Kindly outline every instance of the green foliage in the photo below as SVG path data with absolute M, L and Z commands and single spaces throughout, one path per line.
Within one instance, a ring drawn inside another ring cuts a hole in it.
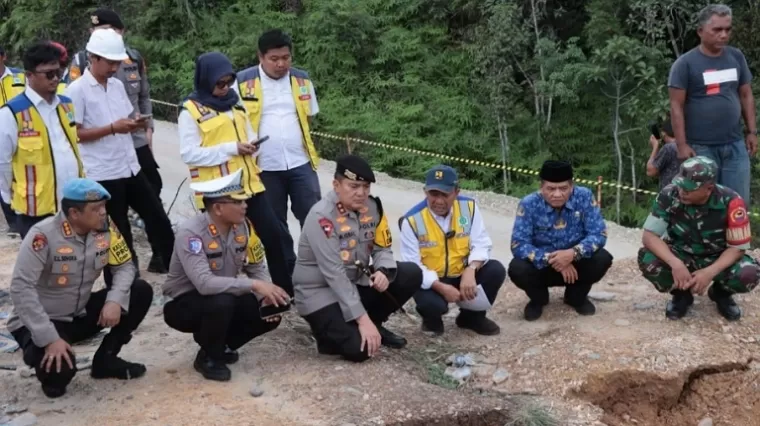
M 321 109 L 314 126 L 322 131 L 459 157 L 536 170 L 545 158 L 565 158 L 575 165 L 579 176 L 592 180 L 601 175 L 606 180 L 653 191 L 658 183 L 644 174 L 649 152 L 647 122 L 664 118 L 668 107 L 666 81 L 672 59 L 696 45 L 695 17 L 704 0 L 135 0 L 0 0 L 0 39 L 9 52 L 11 63 L 18 64 L 23 47 L 36 39 L 53 39 L 63 43 L 73 52 L 83 47 L 88 36 L 89 12 L 102 5 L 114 7 L 125 19 L 127 41 L 146 57 L 154 98 L 177 103 L 191 91 L 195 58 L 203 52 L 217 50 L 227 54 L 239 69 L 257 64 L 257 37 L 268 28 L 281 27 L 290 33 L 294 41 L 294 66 L 307 70 L 314 79 Z M 520 196 L 535 189 L 535 177 L 455 162 L 468 189 L 494 190 Z M 433 158 L 360 145 L 351 150 L 370 159 L 373 165 L 393 175 L 422 180 L 424 170 L 437 162 Z M 754 29 L 760 22 L 760 0 L 729 0 L 734 10 L 735 44 L 744 51 L 754 72 L 760 56 L 760 37 Z M 607 215 L 626 225 L 640 225 L 652 201 L 648 197 L 605 187 L 603 201 Z M 322 157 L 332 158 L 348 149 L 343 141 L 316 140 Z

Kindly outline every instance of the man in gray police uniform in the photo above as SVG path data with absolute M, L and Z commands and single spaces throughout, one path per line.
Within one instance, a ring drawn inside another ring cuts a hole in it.
M 144 60 L 137 50 L 127 46 L 126 50 L 129 58 L 121 63 L 115 77 L 122 82 L 135 112 L 142 116 L 152 114 L 152 105 L 150 101 L 150 87 Z M 154 128 L 153 120 L 149 119 L 147 129 L 140 129 L 131 133 L 139 163 L 156 196 L 160 199 L 162 187 L 163 187 L 158 165 L 152 153 L 152 140 Z M 111 10 L 105 9 L 97 9 L 91 16 L 91 25 L 90 32 L 103 28 L 110 28 L 122 35 L 125 27 L 118 14 Z M 82 49 L 73 57 L 65 83 L 69 84 L 81 76 L 88 64 L 87 53 Z M 148 272 L 161 273 L 167 273 L 166 266 L 154 255 L 148 266 Z M 160 253 L 159 249 L 155 248 L 152 253 Z

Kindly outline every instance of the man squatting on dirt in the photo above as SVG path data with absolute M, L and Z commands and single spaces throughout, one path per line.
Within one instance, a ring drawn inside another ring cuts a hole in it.
M 190 186 L 193 191 L 202 194 L 203 213 L 187 220 L 180 225 L 176 238 L 168 276 L 163 286 L 163 292 L 170 300 L 164 306 L 164 319 L 169 326 L 181 332 L 192 333 L 200 347 L 193 366 L 208 380 L 229 381 L 232 373 L 226 365 L 237 362 L 239 357 L 236 350 L 251 340 L 278 327 L 282 318 L 278 315 L 262 318 L 260 308 L 265 305 L 283 306 L 291 302 L 287 291 L 272 283 L 266 264 L 264 247 L 250 222 L 246 217 L 247 201 L 250 196 L 243 187 L 242 168 L 233 174 L 201 182 L 194 182 Z M 247 278 L 237 277 L 242 270 Z
M 746 253 L 751 241 L 750 221 L 744 201 L 738 193 L 727 187 L 717 184 L 718 166 L 713 160 L 703 156 L 697 156 L 684 161 L 673 181 L 658 194 L 651 212 L 644 225 L 643 246 L 638 253 L 638 263 L 643 275 L 661 292 L 670 292 L 673 297 L 666 307 L 666 317 L 675 320 L 685 316 L 694 300 L 693 294 L 707 294 L 716 304 L 719 313 L 729 321 L 739 320 L 741 311 L 732 298 L 732 294 L 749 292 L 760 282 L 760 264 Z
M 574 184 L 572 166 L 566 162 L 549 160 L 544 163 L 539 174 L 541 181 L 540 190 L 521 199 L 516 213 L 511 245 L 514 258 L 510 264 L 508 274 L 517 287 L 525 291 L 530 299 L 524 310 L 525 320 L 532 321 L 538 319 L 549 301 L 548 287 L 565 286 L 564 301 L 582 315 L 593 315 L 596 307 L 586 298 L 592 285 L 600 281 L 611 266 L 614 257 L 604 249 L 607 238 L 607 229 L 598 204 L 591 190 Z
M 406 345 L 406 339 L 393 333 L 382 326 L 391 313 L 401 309 L 419 287 L 422 280 L 422 271 L 416 264 L 409 262 L 396 262 L 393 257 L 391 232 L 379 198 L 370 196 L 370 185 L 376 181 L 370 165 L 360 157 L 349 155 L 338 159 L 332 190 L 312 207 L 305 220 L 299 243 L 297 260 L 293 276 L 296 306 L 299 314 L 309 323 L 320 353 L 338 355 L 355 362 L 362 362 L 375 355 L 381 345 L 399 349 Z
M 111 328 L 92 359 L 91 374 L 92 378 L 111 378 L 128 379 L 140 377 L 147 371 L 144 365 L 125 361 L 117 356 L 122 347 L 131 340 L 131 334 L 143 320 L 151 305 L 153 294 L 151 285 L 136 277 L 136 269 L 126 242 L 106 213 L 106 203 L 111 196 L 102 185 L 91 179 L 75 178 L 64 185 L 62 192 L 61 210 L 56 214 L 32 226 L 21 245 L 11 280 L 10 293 L 13 304 L 13 311 L 7 326 L 23 351 L 24 362 L 35 369 L 43 391 L 51 399 L 65 394 L 66 388 L 77 372 L 76 359 L 71 344 L 84 340 L 95 335 L 105 328 Z M 108 288 L 92 293 L 93 284 L 107 264 L 111 268 L 112 279 Z

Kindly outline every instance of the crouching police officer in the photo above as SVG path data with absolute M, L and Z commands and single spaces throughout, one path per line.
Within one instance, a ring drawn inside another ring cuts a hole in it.
M 122 346 L 130 341 L 132 333 L 143 320 L 152 303 L 153 291 L 149 284 L 135 277 L 135 268 L 127 245 L 119 232 L 107 217 L 105 206 L 110 194 L 98 183 L 89 179 L 77 178 L 66 183 L 63 189 L 62 209 L 56 215 L 34 225 L 22 242 L 12 278 L 10 292 L 14 307 L 7 327 L 23 351 L 24 362 L 35 369 L 44 393 L 51 398 L 62 396 L 77 371 L 75 355 L 71 344 L 89 338 L 105 328 L 111 328 L 92 359 L 91 374 L 92 378 L 109 378 L 130 379 L 145 375 L 145 365 L 125 361 L 117 356 Z M 93 284 L 107 264 L 113 275 L 111 287 L 92 293 Z
M 262 318 L 260 309 L 267 306 L 284 307 L 290 303 L 288 292 L 272 283 L 265 261 L 264 247 L 254 231 L 252 224 L 246 218 L 246 202 L 248 198 L 241 183 L 242 169 L 234 173 L 217 179 L 190 184 L 192 190 L 203 195 L 204 213 L 187 220 L 179 228 L 166 282 L 163 287 L 163 293 L 171 299 L 164 307 L 164 319 L 169 326 L 181 332 L 192 333 L 200 348 L 193 367 L 208 380 L 227 381 L 232 377 L 227 365 L 237 362 L 239 356 L 236 350 L 251 340 L 278 327 L 281 319 L 278 314 Z M 241 268 L 247 277 L 238 278 Z
M 413 263 L 393 260 L 391 232 L 379 198 L 370 196 L 370 184 L 375 182 L 375 176 L 368 163 L 360 157 L 349 155 L 338 159 L 333 184 L 333 190 L 313 206 L 306 218 L 299 243 L 297 260 L 293 276 L 297 311 L 309 324 L 317 342 L 319 353 L 338 355 L 352 361 L 361 362 L 377 354 L 380 344 L 394 348 L 402 348 L 407 344 L 405 339 L 385 329 L 382 325 L 392 313 L 402 308 L 419 287 L 422 279 L 421 269 Z M 370 257 L 373 263 L 370 269 Z

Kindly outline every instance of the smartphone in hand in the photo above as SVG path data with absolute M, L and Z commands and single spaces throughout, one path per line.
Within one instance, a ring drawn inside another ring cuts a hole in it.
M 656 122 L 650 122 L 649 127 L 651 133 L 657 140 L 661 140 L 662 138 L 661 132 L 659 126 Z
M 279 315 L 290 310 L 291 305 L 290 303 L 286 305 L 276 306 L 272 305 L 260 306 L 259 309 L 261 318 L 264 319 Z
M 269 139 L 269 136 L 265 136 L 255 141 L 249 143 L 253 146 L 257 146 Z

